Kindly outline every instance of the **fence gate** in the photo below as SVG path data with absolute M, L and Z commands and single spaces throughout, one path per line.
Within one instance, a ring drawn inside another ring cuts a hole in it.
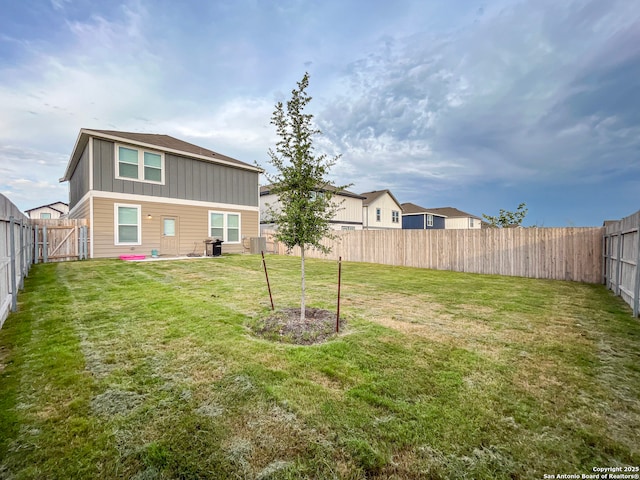
M 88 228 L 86 225 L 86 220 L 80 219 L 69 219 L 57 220 L 32 220 L 34 235 L 34 263 L 45 262 L 43 263 L 84 259 L 88 258 Z

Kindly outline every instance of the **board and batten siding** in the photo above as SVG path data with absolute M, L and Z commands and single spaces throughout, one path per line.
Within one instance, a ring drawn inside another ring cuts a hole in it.
M 445 229 L 481 229 L 481 220 L 477 218 L 473 218 L 473 227 L 470 227 L 470 217 L 446 217 L 445 220 Z
M 363 206 L 363 227 L 370 229 L 397 229 L 402 228 L 402 208 L 396 204 L 389 194 L 386 194 L 379 197 L 367 206 Z M 392 220 L 392 212 L 394 211 L 398 212 L 399 223 L 394 223 Z M 381 211 L 380 221 L 377 221 L 377 208 Z
M 241 214 L 241 238 L 258 237 L 258 211 L 233 208 L 227 208 L 185 205 L 157 202 L 142 202 L 123 199 L 119 200 L 105 198 L 93 197 L 93 223 L 92 227 L 93 253 L 93 258 L 113 258 L 127 254 L 138 254 L 150 256 L 152 250 L 157 249 L 161 255 L 162 221 L 162 216 L 173 216 L 178 218 L 178 234 L 179 238 L 178 255 L 185 255 L 192 252 L 203 254 L 205 246 L 204 242 L 209 236 L 209 211 L 221 211 Z M 142 226 L 141 233 L 142 244 L 133 246 L 125 245 L 115 245 L 114 237 L 115 233 L 114 206 L 116 204 L 140 205 Z M 222 248 L 223 253 L 243 253 L 243 242 L 237 244 L 223 243 Z M 146 217 L 151 214 L 151 219 Z
M 436 215 L 432 215 L 433 221 L 433 225 L 429 226 L 427 216 L 432 214 L 422 213 L 417 213 L 413 214 L 406 214 L 402 216 L 402 229 L 422 229 L 426 230 L 437 229 L 445 229 L 445 217 Z
M 84 149 L 79 161 L 69 181 L 69 210 L 73 209 L 81 200 L 84 195 L 90 190 L 90 181 L 89 148 L 89 144 L 87 144 Z
M 111 141 L 93 138 L 93 146 L 94 167 L 93 172 L 93 190 L 178 199 L 252 206 L 258 206 L 258 172 L 207 162 L 202 160 L 165 153 L 165 185 L 137 181 L 117 179 L 115 173 L 115 144 Z M 132 144 L 132 148 L 142 148 Z
M 342 225 L 355 227 L 357 229 L 362 229 L 362 217 L 363 213 L 362 201 L 360 198 L 356 198 L 339 195 L 335 195 L 333 199 L 339 206 L 339 210 L 333 218 L 331 224 L 333 229 L 340 229 Z M 277 210 L 279 203 L 278 196 L 274 194 L 260 195 L 260 201 L 261 221 L 268 223 L 269 219 L 268 214 L 268 205 Z

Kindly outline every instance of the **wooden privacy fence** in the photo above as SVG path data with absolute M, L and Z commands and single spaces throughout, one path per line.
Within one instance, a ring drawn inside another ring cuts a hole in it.
M 0 194 L 0 328 L 1 328 L 10 311 L 16 311 L 18 290 L 23 287 L 24 279 L 28 274 L 32 262 L 33 244 L 32 230 L 28 218 L 11 202 L 7 198 Z
M 605 222 L 605 231 L 603 243 L 604 269 L 604 278 L 605 284 L 633 308 L 633 315 L 637 318 L 640 314 L 640 210 L 634 214 L 615 222 Z
M 306 257 L 337 259 L 341 256 L 342 260 L 464 272 L 602 283 L 602 245 L 603 228 L 535 228 L 456 230 L 386 230 L 338 231 L 336 239 L 324 241 L 333 250 L 328 256 L 316 250 L 305 252 Z M 274 241 L 272 252 L 286 255 L 286 246 Z M 264 232 L 269 246 L 272 232 Z M 300 256 L 300 248 L 295 248 L 290 254 Z
M 88 232 L 87 221 L 84 219 L 32 219 L 31 222 L 33 226 L 35 243 L 34 263 L 45 262 L 43 263 L 83 259 L 88 259 Z
M 32 263 L 84 259 L 88 258 L 88 229 L 86 220 L 57 219 L 53 220 L 36 220 L 27 218 L 10 200 L 0 193 L 0 329 L 11 310 L 17 310 L 17 295 L 19 290 L 23 288 L 24 282 Z

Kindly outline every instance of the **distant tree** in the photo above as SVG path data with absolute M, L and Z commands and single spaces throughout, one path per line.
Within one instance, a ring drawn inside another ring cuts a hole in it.
M 314 151 L 313 137 L 323 133 L 313 125 L 313 115 L 303 112 L 312 98 L 306 92 L 309 82 L 309 76 L 306 72 L 284 107 L 282 102 L 277 103 L 271 119 L 271 124 L 275 125 L 279 139 L 276 144 L 275 150 L 269 149 L 269 162 L 278 172 L 274 175 L 264 173 L 271 185 L 270 191 L 278 196 L 279 202 L 277 208 L 267 206 L 267 214 L 273 222 L 277 224 L 277 231 L 274 236 L 290 250 L 297 245 L 301 250 L 301 297 L 300 320 L 305 321 L 305 251 L 312 246 L 326 253 L 331 250 L 321 243 L 323 238 L 331 237 L 330 221 L 340 208 L 340 204 L 333 199 L 335 193 L 349 186 L 335 186 L 327 178 L 330 168 L 336 164 L 340 156 L 329 158 L 324 154 L 317 155 Z
M 521 225 L 528 211 L 524 202 L 518 205 L 516 212 L 507 211 L 501 208 L 498 216 L 492 216 L 484 214 L 482 216 L 492 227 L 501 228 L 499 227 L 505 228 L 517 226 Z

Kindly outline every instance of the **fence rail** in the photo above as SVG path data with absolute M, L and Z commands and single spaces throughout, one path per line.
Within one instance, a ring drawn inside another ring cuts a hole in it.
M 333 249 L 329 255 L 325 255 L 315 249 L 304 253 L 308 257 L 336 259 L 341 256 L 343 260 L 477 273 L 602 283 L 603 273 L 602 269 L 603 227 L 590 228 L 537 228 L 458 230 L 369 230 L 336 232 L 337 239 L 325 241 L 325 245 Z M 268 247 L 273 246 L 273 253 L 286 254 L 286 247 L 280 243 L 272 241 L 272 232 L 265 232 Z M 290 254 L 300 256 L 300 248 L 294 248 Z
M 603 274 L 605 284 L 632 307 L 634 317 L 640 317 L 640 210 L 634 214 L 615 222 L 606 222 L 603 244 L 604 270 Z

